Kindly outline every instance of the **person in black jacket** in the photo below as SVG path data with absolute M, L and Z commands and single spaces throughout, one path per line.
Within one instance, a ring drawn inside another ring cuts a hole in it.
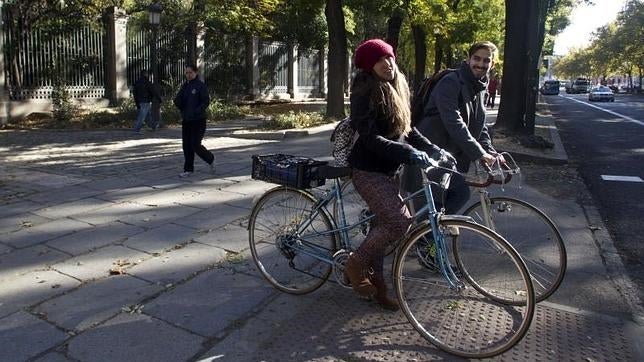
M 195 153 L 210 166 L 211 171 L 214 172 L 214 163 L 215 159 L 214 155 L 201 144 L 206 130 L 207 114 L 206 113 L 210 100 L 206 85 L 197 77 L 197 68 L 193 65 L 187 65 L 185 68 L 185 75 L 187 80 L 181 87 L 174 100 L 175 106 L 180 110 L 182 118 L 182 145 L 184 156 L 184 171 L 178 176 L 183 177 L 189 177 L 194 171 L 194 155 Z
M 133 96 L 138 112 L 136 122 L 134 126 L 134 132 L 141 134 L 141 130 L 143 126 L 144 122 L 153 130 L 157 129 L 158 125 L 151 120 L 150 113 L 151 105 L 153 101 L 162 101 L 159 93 L 149 80 L 147 70 L 141 70 L 139 79 L 133 84 Z
M 350 153 L 348 160 L 352 170 L 352 180 L 357 191 L 375 215 L 375 220 L 365 240 L 357 250 L 350 255 L 345 266 L 345 274 L 356 293 L 365 296 L 373 296 L 382 307 L 394 310 L 399 308 L 397 301 L 388 297 L 383 272 L 384 252 L 388 243 L 400 239 L 406 232 L 413 220 L 399 193 L 399 186 L 393 176 L 402 163 L 429 165 L 430 157 L 439 160 L 444 154 L 441 149 L 431 143 L 415 129 L 411 127 L 410 97 L 408 84 L 403 74 L 397 69 L 393 47 L 380 39 L 370 39 L 358 46 L 355 53 L 355 64 L 360 70 L 353 79 L 350 98 L 351 124 L 359 135 Z M 370 268 L 374 272 L 368 276 Z
M 487 41 L 474 43 L 469 50 L 469 58 L 461 63 L 459 68 L 441 78 L 432 91 L 423 112 L 423 116 L 414 124 L 420 132 L 436 145 L 445 149 L 456 158 L 458 171 L 466 173 L 472 161 L 480 161 L 490 166 L 498 159 L 502 164 L 506 161 L 494 149 L 485 123 L 486 111 L 484 104 L 489 72 L 494 66 L 497 48 L 493 43 Z M 471 191 L 460 174 L 452 174 L 450 185 L 445 195 L 434 188 L 435 202 L 437 208 L 445 207 L 446 214 L 456 214 L 469 199 Z M 402 188 L 411 193 L 422 187 L 420 169 L 413 167 L 406 167 L 402 174 Z M 425 199 L 414 199 L 414 208 L 418 209 L 425 204 Z M 440 180 L 444 172 L 438 172 L 433 175 L 432 180 Z

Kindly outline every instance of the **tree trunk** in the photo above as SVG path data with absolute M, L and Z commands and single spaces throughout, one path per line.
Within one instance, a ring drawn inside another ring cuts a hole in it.
M 426 43 L 426 34 L 424 29 L 419 25 L 412 25 L 412 33 L 414 41 L 415 55 L 415 69 L 414 73 L 413 86 L 414 90 L 417 90 L 419 86 L 425 77 L 426 59 L 427 50 Z
M 328 74 L 327 117 L 332 117 L 338 119 L 345 118 L 344 99 L 344 91 L 345 79 L 347 75 L 347 46 L 344 16 L 342 9 L 342 0 L 326 0 L 325 12 L 326 20 L 328 25 L 329 39 Z
M 404 11 L 400 8 L 396 8 L 393 13 L 391 17 L 387 20 L 387 29 L 386 42 L 392 46 L 394 50 L 394 54 L 397 54 L 397 49 L 399 42 L 400 31 L 402 24 L 404 16 Z
M 440 34 L 435 34 L 435 50 L 434 69 L 434 73 L 436 73 L 440 71 L 443 61 L 443 51 L 441 38 Z
M 506 133 L 520 133 L 523 129 L 523 117 L 525 113 L 527 76 L 526 72 L 527 36 L 526 19 L 529 19 L 529 3 L 524 0 L 506 0 L 505 4 L 506 10 L 506 18 L 505 23 L 506 31 L 504 49 L 504 67 L 501 91 L 501 101 L 495 127 Z
M 365 40 L 375 38 L 382 38 L 382 33 L 380 32 L 376 23 L 372 18 L 368 16 L 364 16 L 363 26 L 364 38 Z M 363 14 L 376 14 L 377 10 L 373 1 L 365 1 L 362 8 Z
M 197 46 L 197 39 L 200 29 L 200 22 L 201 18 L 205 12 L 205 4 L 204 0 L 198 0 L 194 2 L 193 9 L 193 21 L 190 22 L 185 31 L 185 35 L 187 43 L 187 54 L 186 58 L 187 64 L 193 64 L 199 66 L 197 63 L 199 52 L 200 51 Z
M 530 135 L 534 135 L 536 106 L 538 87 L 540 57 L 544 34 L 547 6 L 544 2 L 550 0 L 532 0 L 530 3 L 530 15 L 527 20 L 527 45 L 528 49 L 526 67 L 527 81 L 525 86 L 526 90 L 525 108 L 523 133 Z

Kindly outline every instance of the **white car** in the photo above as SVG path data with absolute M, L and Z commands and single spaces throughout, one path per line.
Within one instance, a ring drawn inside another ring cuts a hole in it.
M 613 92 L 609 87 L 605 86 L 599 86 L 597 87 L 593 87 L 590 91 L 588 97 L 588 101 L 607 101 L 614 102 L 615 98 Z

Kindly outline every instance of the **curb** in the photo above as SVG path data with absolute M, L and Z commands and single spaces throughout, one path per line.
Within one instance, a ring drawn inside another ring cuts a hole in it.
M 568 156 L 565 150 L 553 117 L 549 114 L 537 114 L 539 122 L 537 123 L 542 127 L 547 127 L 550 134 L 550 138 L 554 145 L 553 149 L 554 155 L 545 155 L 536 151 L 532 153 L 523 152 L 515 150 L 511 150 L 503 149 L 503 145 L 498 147 L 498 151 L 506 151 L 510 153 L 516 161 L 531 162 L 539 163 L 549 165 L 564 165 L 568 163 Z
M 306 137 L 322 132 L 332 130 L 338 122 L 334 122 L 306 129 L 292 129 L 272 131 L 237 130 L 227 133 L 226 136 L 238 138 L 248 139 L 271 140 L 282 140 Z

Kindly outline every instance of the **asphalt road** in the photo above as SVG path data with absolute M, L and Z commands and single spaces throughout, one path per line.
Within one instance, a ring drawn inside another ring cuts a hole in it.
M 632 279 L 644 290 L 644 189 L 644 140 L 644 96 L 617 94 L 614 102 L 588 102 L 586 94 L 573 95 L 563 94 L 559 96 L 549 96 L 545 98 L 555 119 L 566 150 L 573 165 L 577 167 L 594 200 Z M 617 176 L 617 180 L 606 180 L 611 176 Z M 630 180 L 621 177 L 628 176 Z

